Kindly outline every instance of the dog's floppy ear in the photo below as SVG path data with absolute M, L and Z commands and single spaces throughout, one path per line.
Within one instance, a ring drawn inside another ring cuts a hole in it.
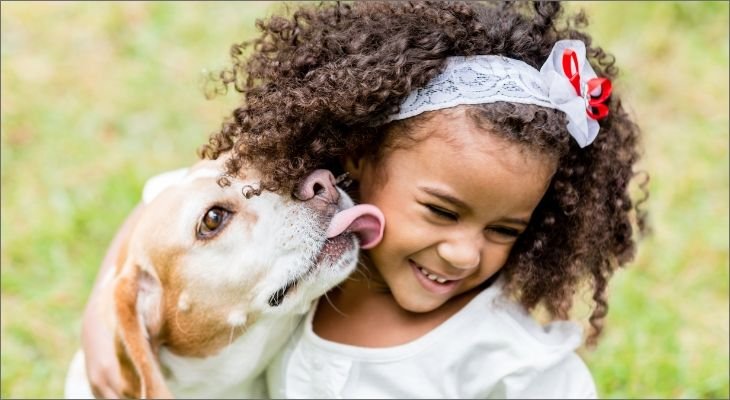
M 158 278 L 152 273 L 143 269 L 128 260 L 116 278 L 114 293 L 115 309 L 118 321 L 118 336 L 117 347 L 123 378 L 127 386 L 125 395 L 138 398 L 173 398 L 172 394 L 166 386 L 157 358 L 158 339 L 161 328 L 162 314 L 162 288 Z

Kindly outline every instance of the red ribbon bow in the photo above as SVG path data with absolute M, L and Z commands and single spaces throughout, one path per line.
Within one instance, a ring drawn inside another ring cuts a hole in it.
M 605 118 L 608 114 L 608 107 L 604 104 L 610 95 L 612 87 L 610 80 L 606 78 L 593 78 L 587 81 L 582 93 L 580 85 L 581 82 L 577 54 L 574 50 L 568 48 L 564 50 L 562 61 L 563 71 L 578 95 L 583 97 L 586 101 L 586 110 L 589 117 L 595 120 Z M 594 96 L 593 93 L 600 88 L 600 92 Z

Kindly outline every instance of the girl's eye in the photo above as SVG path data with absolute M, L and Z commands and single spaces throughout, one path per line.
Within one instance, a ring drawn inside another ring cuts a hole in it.
M 488 230 L 496 233 L 502 236 L 513 238 L 515 238 L 520 235 L 520 231 L 516 229 L 507 227 L 489 227 Z
M 230 215 L 229 211 L 217 206 L 215 206 L 207 210 L 202 219 L 198 225 L 197 234 L 198 238 L 209 238 L 216 234 L 224 225 Z
M 431 205 L 426 205 L 430 212 L 441 218 L 443 218 L 454 221 L 458 220 L 458 214 L 454 212 L 447 210 L 437 206 Z

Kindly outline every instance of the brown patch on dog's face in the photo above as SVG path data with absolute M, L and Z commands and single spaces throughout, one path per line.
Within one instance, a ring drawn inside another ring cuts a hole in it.
M 238 310 L 243 319 L 241 325 L 232 325 L 229 320 L 230 314 L 236 311 L 236 304 L 243 304 L 247 298 L 245 294 L 246 288 L 241 288 L 240 293 L 217 294 L 205 293 L 205 288 L 197 288 L 191 284 L 173 268 L 167 268 L 167 275 L 160 279 L 166 289 L 163 294 L 163 304 L 162 315 L 165 322 L 160 333 L 160 342 L 177 355 L 191 357 L 204 357 L 216 353 L 222 348 L 228 345 L 245 331 L 246 327 L 257 319 L 259 313 L 248 313 L 241 305 Z

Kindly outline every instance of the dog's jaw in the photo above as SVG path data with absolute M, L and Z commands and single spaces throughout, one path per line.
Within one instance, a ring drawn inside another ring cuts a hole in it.
M 296 208 L 289 215 L 288 223 L 301 228 L 289 231 L 280 251 L 293 251 L 294 257 L 284 262 L 288 263 L 277 270 L 287 273 L 277 276 L 275 280 L 265 282 L 266 286 L 274 283 L 274 290 L 269 287 L 261 290 L 261 298 L 256 299 L 258 303 L 265 300 L 269 307 L 265 313 L 305 313 L 314 300 L 345 279 L 355 269 L 359 252 L 358 241 L 355 235 L 346 233 L 333 238 L 327 238 L 327 228 L 335 213 L 353 206 L 353 202 L 345 192 L 338 189 L 340 193 L 337 204 L 318 204 L 314 207 L 302 206 L 302 202 L 295 202 Z M 268 297 L 264 298 L 268 292 Z

